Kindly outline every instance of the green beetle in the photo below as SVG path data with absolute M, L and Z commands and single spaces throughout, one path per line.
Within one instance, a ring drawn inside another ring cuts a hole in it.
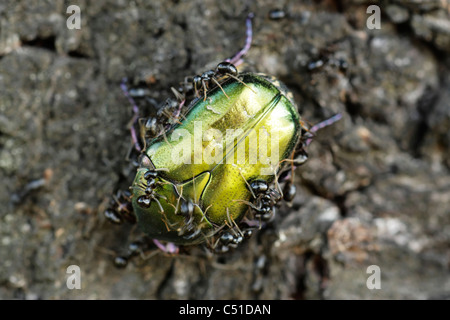
M 229 76 L 219 85 L 207 91 L 207 98 L 198 98 L 193 101 L 182 121 L 174 125 L 162 135 L 150 141 L 141 156 L 140 164 L 132 186 L 132 206 L 139 225 L 145 234 L 153 238 L 183 245 L 188 245 L 206 242 L 215 248 L 219 237 L 223 246 L 241 241 L 244 234 L 241 230 L 247 231 L 252 219 L 270 220 L 273 215 L 274 206 L 283 196 L 278 184 L 278 175 L 285 166 L 283 160 L 293 158 L 294 154 L 307 155 L 303 152 L 302 135 L 305 131 L 291 93 L 276 79 L 261 74 L 243 73 L 238 76 Z
M 252 36 L 251 20 L 254 16 L 251 12 L 246 18 L 246 42 L 243 48 L 230 58 L 219 64 L 215 69 L 193 77 L 191 84 L 178 90 L 172 89 L 178 101 L 168 100 L 155 117 L 140 119 L 139 109 L 124 81 L 121 86 L 133 109 L 134 115 L 130 129 L 135 151 L 140 152 L 136 176 L 129 191 L 120 191 L 113 197 L 105 215 L 110 221 L 120 224 L 125 220 L 139 225 L 141 229 L 162 250 L 173 253 L 178 251 L 177 245 L 193 245 L 204 243 L 215 252 L 225 252 L 231 247 L 235 247 L 256 228 L 273 219 L 277 203 L 282 199 L 291 202 L 296 193 L 293 178 L 293 169 L 307 160 L 306 149 L 316 131 L 341 119 L 340 114 L 309 128 L 302 121 L 291 92 L 275 78 L 255 73 L 238 73 L 236 68 L 250 47 Z M 116 257 L 115 264 L 119 267 L 126 266 L 128 259 L 142 251 L 139 244 L 131 243 L 127 255 Z M 141 142 L 135 128 L 139 121 Z

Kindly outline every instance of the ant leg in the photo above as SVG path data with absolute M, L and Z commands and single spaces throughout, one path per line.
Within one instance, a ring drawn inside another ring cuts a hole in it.
M 202 79 L 202 84 L 204 92 L 204 100 L 202 101 L 206 101 L 207 95 L 207 89 L 206 82 L 203 80 Z
M 212 80 L 221 90 L 227 98 L 227 99 L 231 99 L 229 97 L 223 89 L 222 87 L 216 79 L 212 78 Z

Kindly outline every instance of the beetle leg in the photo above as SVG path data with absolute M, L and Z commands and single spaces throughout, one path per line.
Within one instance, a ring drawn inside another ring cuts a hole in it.
M 181 114 L 181 111 L 186 101 L 184 98 L 179 104 L 178 108 L 175 113 L 175 115 L 174 115 L 177 120 L 178 120 Z
M 250 48 L 252 40 L 253 33 L 252 32 L 252 20 L 254 16 L 254 14 L 253 13 L 249 13 L 246 19 L 246 41 L 244 47 L 231 58 L 224 60 L 231 63 L 235 65 L 238 65 L 243 62 L 241 58 L 247 53 Z
M 142 241 L 135 241 L 129 244 L 127 252 L 123 255 L 117 256 L 114 259 L 114 265 L 118 268 L 125 268 L 130 260 L 135 257 L 139 255 L 143 260 L 147 260 L 156 254 L 161 251 L 165 253 L 174 254 L 178 254 L 180 248 L 174 244 L 169 242 L 164 244 L 156 239 L 152 239 L 152 242 L 157 246 L 159 250 L 152 250 L 149 255 L 145 253 L 150 249 L 148 241 L 140 240 Z
M 309 131 L 310 133 L 314 135 L 314 133 L 321 129 L 334 123 L 338 121 L 342 118 L 342 114 L 338 113 L 330 118 L 319 123 L 313 126 Z M 310 137 L 306 140 L 305 145 L 307 146 L 311 143 L 312 139 L 312 137 Z
M 138 141 L 137 135 L 135 127 L 139 117 L 139 109 L 135 101 L 131 96 L 129 92 L 128 88 L 126 84 L 128 80 L 126 79 L 128 78 L 123 78 L 121 85 L 120 85 L 123 92 L 126 97 L 131 105 L 132 105 L 133 115 L 130 126 L 130 131 L 135 148 L 139 153 L 142 149 Z
M 153 239 L 154 244 L 162 251 L 166 253 L 175 254 L 177 254 L 179 250 L 179 247 L 174 244 L 169 242 L 164 245 L 159 241 L 157 239 Z

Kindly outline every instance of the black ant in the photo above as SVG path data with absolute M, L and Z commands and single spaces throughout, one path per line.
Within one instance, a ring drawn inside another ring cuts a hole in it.
M 226 76 L 231 77 L 236 80 L 244 84 L 239 78 L 237 78 L 238 74 L 238 70 L 234 65 L 229 62 L 224 61 L 218 64 L 215 70 L 209 70 L 205 72 L 201 75 L 194 76 L 193 80 L 193 84 L 196 96 L 199 97 L 199 90 L 203 89 L 204 101 L 206 101 L 207 91 L 211 84 L 212 83 L 216 84 L 221 89 L 225 96 L 229 99 L 228 96 L 220 85 L 218 79 Z

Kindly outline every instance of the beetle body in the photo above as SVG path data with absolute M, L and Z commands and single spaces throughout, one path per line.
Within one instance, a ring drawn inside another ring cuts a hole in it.
M 255 202 L 258 196 L 250 187 L 253 181 L 261 181 L 267 185 L 276 183 L 277 175 L 283 167 L 282 160 L 289 159 L 301 141 L 302 127 L 297 108 L 292 99 L 292 94 L 280 83 L 274 79 L 260 74 L 244 73 L 239 75 L 239 79 L 228 77 L 220 85 L 208 90 L 206 99 L 198 98 L 192 102 L 185 116 L 162 135 L 148 142 L 145 150 L 132 187 L 132 205 L 139 225 L 145 234 L 155 239 L 186 245 L 201 243 L 218 234 L 239 224 L 250 210 L 260 208 Z

